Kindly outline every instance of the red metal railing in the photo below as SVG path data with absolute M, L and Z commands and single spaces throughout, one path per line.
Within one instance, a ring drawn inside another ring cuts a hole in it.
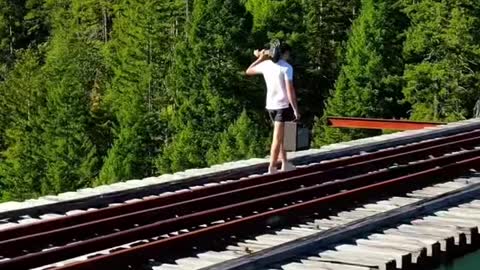
M 338 117 L 327 117 L 328 125 L 333 127 L 344 128 L 354 128 L 371 129 L 394 130 L 413 130 L 422 129 L 428 127 L 433 127 L 445 124 L 441 122 L 424 122 L 401 120 L 375 119 L 367 118 L 360 118 Z

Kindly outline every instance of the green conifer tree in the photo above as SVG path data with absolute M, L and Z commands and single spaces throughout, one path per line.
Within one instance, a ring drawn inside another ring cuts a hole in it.
M 256 157 L 261 157 L 266 154 L 267 144 L 266 136 L 262 136 L 261 127 L 258 123 L 253 121 L 248 115 L 246 111 L 244 110 L 238 119 L 228 127 L 229 128 L 220 135 L 220 143 L 217 148 L 215 145 L 207 155 L 209 164 L 214 164 Z
M 404 54 L 407 64 L 404 76 L 406 84 L 403 90 L 406 101 L 412 104 L 411 118 L 415 120 L 453 121 L 470 117 L 472 116 L 474 106 L 480 93 L 480 34 L 480 5 L 479 1 L 461 0 L 437 1 L 412 1 L 404 0 L 405 11 L 412 22 L 407 32 L 407 38 L 405 43 Z
M 32 48 L 44 42 L 48 36 L 48 21 L 45 15 L 45 11 L 41 0 L 5 0 L 0 2 L 0 81 L 2 80 L 9 67 L 13 65 L 16 58 L 16 54 L 17 50 L 22 49 Z
M 181 37 L 187 14 L 183 13 L 185 1 L 165 1 L 161 3 L 154 0 L 135 1 L 129 0 L 121 0 L 114 6 L 115 18 L 113 26 L 112 39 L 109 43 L 105 52 L 108 65 L 113 75 L 107 98 L 118 123 L 115 129 L 116 138 L 106 160 L 97 183 L 111 183 L 116 181 L 145 176 L 153 174 L 153 161 L 155 157 L 155 148 L 164 141 L 154 139 L 163 137 L 162 125 L 158 123 L 160 119 L 159 113 L 165 103 L 164 90 L 164 81 L 166 69 L 170 64 L 170 54 L 173 43 Z
M 171 132 L 169 142 L 164 148 L 157 161 L 157 167 L 161 171 L 174 171 L 194 167 L 202 167 L 207 165 L 207 153 L 220 139 L 220 134 L 241 114 L 240 105 L 247 102 L 245 98 L 246 81 L 241 71 L 246 67 L 240 62 L 245 61 L 245 53 L 251 54 L 250 50 L 246 50 L 248 42 L 248 31 L 251 26 L 247 13 L 240 1 L 236 0 L 223 1 L 219 0 L 202 0 L 194 2 L 192 18 L 188 30 L 187 39 L 177 44 L 171 70 L 167 79 L 167 89 L 173 105 L 163 112 L 168 120 Z M 183 153 L 188 157 L 181 157 L 179 153 Z M 188 149 L 189 153 L 182 151 Z
M 310 118 L 315 115 L 322 115 L 324 108 L 323 104 L 329 93 L 333 88 L 343 62 L 343 58 L 346 44 L 353 20 L 357 17 L 360 1 L 358 0 L 346 0 L 334 1 L 324 0 L 312 1 L 304 1 L 306 30 L 305 31 L 305 49 L 306 55 L 303 60 L 303 66 L 305 66 L 299 75 L 298 83 L 298 88 L 302 90 L 302 106 L 306 108 L 309 113 L 303 117 Z
M 51 41 L 49 51 L 46 56 L 45 72 L 49 80 L 46 84 L 47 88 L 47 99 L 48 115 L 45 125 L 43 151 L 47 165 L 46 176 L 42 183 L 42 193 L 56 193 L 88 186 L 98 174 L 99 166 L 99 157 L 89 132 L 89 128 L 93 121 L 91 112 L 92 100 L 98 76 L 102 69 L 101 56 L 100 52 L 102 41 L 96 34 L 101 32 L 101 15 L 94 10 L 88 1 L 76 0 L 65 2 L 57 2 L 52 7 L 51 19 L 53 28 L 53 37 Z
M 1 124 L 3 125 L 5 138 L 4 142 L 5 150 L 0 153 L 0 200 L 19 200 L 41 195 L 41 184 L 45 176 L 46 163 L 42 152 L 43 138 L 43 123 L 46 106 L 46 97 L 39 55 L 31 50 L 21 52 L 16 63 L 5 77 L 5 82 L 0 85 L 1 98 L 4 102 L 1 111 Z
M 353 130 L 347 129 L 333 129 L 325 125 L 325 117 L 329 116 L 391 118 L 404 116 L 406 112 L 400 102 L 403 98 L 401 88 L 401 81 L 399 77 L 403 71 L 403 61 L 401 57 L 402 43 L 402 36 L 398 34 L 406 27 L 406 20 L 395 1 L 383 1 L 363 0 L 360 15 L 354 23 L 347 47 L 345 61 L 336 85 L 336 89 L 328 100 L 323 118 L 317 120 L 315 131 L 315 145 L 319 146 L 325 144 L 370 136 L 379 133 L 374 131 Z

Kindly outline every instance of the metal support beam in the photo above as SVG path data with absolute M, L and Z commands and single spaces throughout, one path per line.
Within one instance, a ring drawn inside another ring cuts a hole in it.
M 327 120 L 329 126 L 341 128 L 354 128 L 371 129 L 394 130 L 413 130 L 422 129 L 428 127 L 432 127 L 445 124 L 441 122 L 422 122 L 402 120 L 377 119 L 363 118 L 337 117 L 328 117 Z

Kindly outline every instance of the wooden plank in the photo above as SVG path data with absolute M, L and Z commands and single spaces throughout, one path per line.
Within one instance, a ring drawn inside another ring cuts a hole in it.
M 315 269 L 322 270 L 328 270 L 324 268 L 313 267 L 305 264 L 304 264 L 296 262 L 292 263 L 291 263 L 281 266 L 281 269 L 284 270 L 317 270 Z
M 413 237 L 396 235 L 384 234 L 373 234 L 368 236 L 368 240 L 375 240 L 386 241 L 393 244 L 397 244 L 403 245 L 405 244 L 415 246 L 418 248 L 426 248 L 426 256 L 433 257 L 437 258 L 441 252 L 440 247 L 440 243 L 436 241 L 419 237 Z
M 397 206 L 393 206 L 385 204 L 368 204 L 363 206 L 364 207 L 368 209 L 374 209 L 374 210 L 378 209 L 380 211 L 384 212 L 392 210 L 398 208 Z
M 175 261 L 176 264 L 186 269 L 190 268 L 191 269 L 197 267 L 205 267 L 211 265 L 212 263 L 208 261 L 204 260 L 199 260 L 198 258 L 194 257 L 189 257 L 185 258 L 182 258 Z
M 415 264 L 419 264 L 427 254 L 427 250 L 425 247 L 421 247 L 417 245 L 412 245 L 407 243 L 401 242 L 394 242 L 382 240 L 357 239 L 356 242 L 357 245 L 362 247 L 362 246 L 388 250 L 395 250 L 403 252 L 407 252 L 411 258 L 411 262 Z
M 260 242 L 266 241 L 268 244 L 268 242 L 279 243 L 283 243 L 297 239 L 297 236 L 291 235 L 282 235 L 264 234 L 266 235 L 262 235 L 255 237 L 256 240 Z
M 274 246 L 285 243 L 286 242 L 284 239 L 278 238 L 261 238 L 259 239 L 252 240 L 250 239 L 246 240 L 242 243 L 244 243 L 247 245 L 251 244 L 256 245 L 269 247 Z
M 314 219 L 314 224 L 318 225 L 318 226 L 331 228 L 343 225 L 343 223 L 342 222 L 326 219 L 316 219 L 315 221 Z
M 162 264 L 158 266 L 153 266 L 152 269 L 155 270 L 181 270 L 185 269 L 180 266 L 172 264 Z
M 360 255 L 352 252 L 340 251 L 342 252 L 336 251 L 325 251 L 317 255 L 319 255 L 318 261 L 328 262 L 341 263 L 348 265 L 352 265 L 363 266 L 374 268 L 381 270 L 394 270 L 396 265 L 393 259 L 384 258 L 380 258 L 372 256 L 364 255 Z
M 438 216 L 450 216 L 459 218 L 473 221 L 480 225 L 480 211 L 474 210 L 467 208 L 459 208 L 457 209 L 450 209 L 447 211 L 439 211 L 435 213 Z
M 244 250 L 249 250 L 254 252 L 258 252 L 258 251 L 272 247 L 272 245 L 263 244 L 257 243 L 248 243 L 240 242 L 236 244 L 238 245 L 237 246 L 241 248 L 244 248 Z
M 375 268 L 366 267 L 362 266 L 355 266 L 351 265 L 339 264 L 324 262 L 306 259 L 302 259 L 301 261 L 303 264 L 310 265 L 318 267 L 321 267 L 327 270 L 374 270 Z
M 449 182 L 441 183 L 436 185 L 436 186 L 441 187 L 450 187 L 455 189 L 462 188 L 468 185 L 468 183 L 464 182 L 455 181 L 451 181 Z
M 385 212 L 392 209 L 393 208 L 382 206 L 384 207 L 383 209 L 377 208 L 378 209 L 372 208 L 368 208 L 364 207 L 356 208 L 352 211 L 357 212 L 373 214 L 376 214 Z
M 381 260 L 388 259 L 394 260 L 396 264 L 396 269 L 403 269 L 411 266 L 412 260 L 412 256 L 409 252 L 405 251 L 394 250 L 390 249 L 356 245 L 340 245 L 335 247 L 336 250 L 340 252 L 346 252 L 349 254 L 354 254 L 361 258 L 369 257 L 381 259 Z
M 347 224 L 354 221 L 358 220 L 358 218 L 346 217 L 332 216 L 327 217 L 332 220 L 340 222 L 342 224 Z
M 398 227 L 399 230 L 409 233 L 413 232 L 416 233 L 423 234 L 435 237 L 444 238 L 450 237 L 453 236 L 454 240 L 455 246 L 462 246 L 466 244 L 465 235 L 462 233 L 457 233 L 457 231 L 453 230 L 446 229 L 442 229 L 430 227 L 428 228 L 417 226 L 403 224 Z
M 429 220 L 436 220 L 440 222 L 442 221 L 453 224 L 456 223 L 460 225 L 467 225 L 472 228 L 478 228 L 479 225 L 480 227 L 480 219 L 477 219 L 472 216 L 468 217 L 466 215 L 452 212 L 438 212 L 437 211 L 436 216 L 432 216 L 424 219 Z
M 222 261 L 237 258 L 238 256 L 231 252 L 227 252 L 223 251 L 219 252 L 215 251 L 209 251 L 203 253 L 197 254 L 197 257 L 201 258 L 202 260 L 204 259 L 214 261 Z
M 370 212 L 364 211 L 366 212 L 356 211 L 353 211 L 349 212 L 342 212 L 337 214 L 338 217 L 343 219 L 344 218 L 347 220 L 355 219 L 359 219 L 374 215 L 376 213 L 372 212 Z
M 454 237 L 452 236 L 443 236 L 445 237 L 434 236 L 428 235 L 420 232 L 416 232 L 410 231 L 409 232 L 401 231 L 397 229 L 389 229 L 384 231 L 385 234 L 388 234 L 408 237 L 415 238 L 421 240 L 425 239 L 426 240 L 438 241 L 440 244 L 440 250 L 445 253 L 449 252 L 454 249 Z
M 465 235 L 466 240 L 466 244 L 470 245 L 473 244 L 474 239 L 478 236 L 478 228 L 475 223 L 467 222 L 448 218 L 434 217 L 426 217 L 425 219 L 412 222 L 412 224 L 423 226 L 426 226 L 432 228 L 442 228 L 447 229 L 454 230 Z
M 402 197 L 393 197 L 386 201 L 385 200 L 385 204 L 397 206 L 397 207 L 415 203 L 421 200 L 416 198 Z M 382 202 L 376 202 L 380 204 Z

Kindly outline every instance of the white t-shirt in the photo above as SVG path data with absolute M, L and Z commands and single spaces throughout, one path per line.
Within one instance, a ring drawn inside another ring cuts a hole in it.
M 287 92 L 286 83 L 293 80 L 293 70 L 292 66 L 282 59 L 275 63 L 270 60 L 266 60 L 253 67 L 253 70 L 257 73 L 263 74 L 266 84 L 267 89 L 266 104 L 266 109 L 270 110 L 274 110 L 288 108 L 290 104 L 288 99 Z

